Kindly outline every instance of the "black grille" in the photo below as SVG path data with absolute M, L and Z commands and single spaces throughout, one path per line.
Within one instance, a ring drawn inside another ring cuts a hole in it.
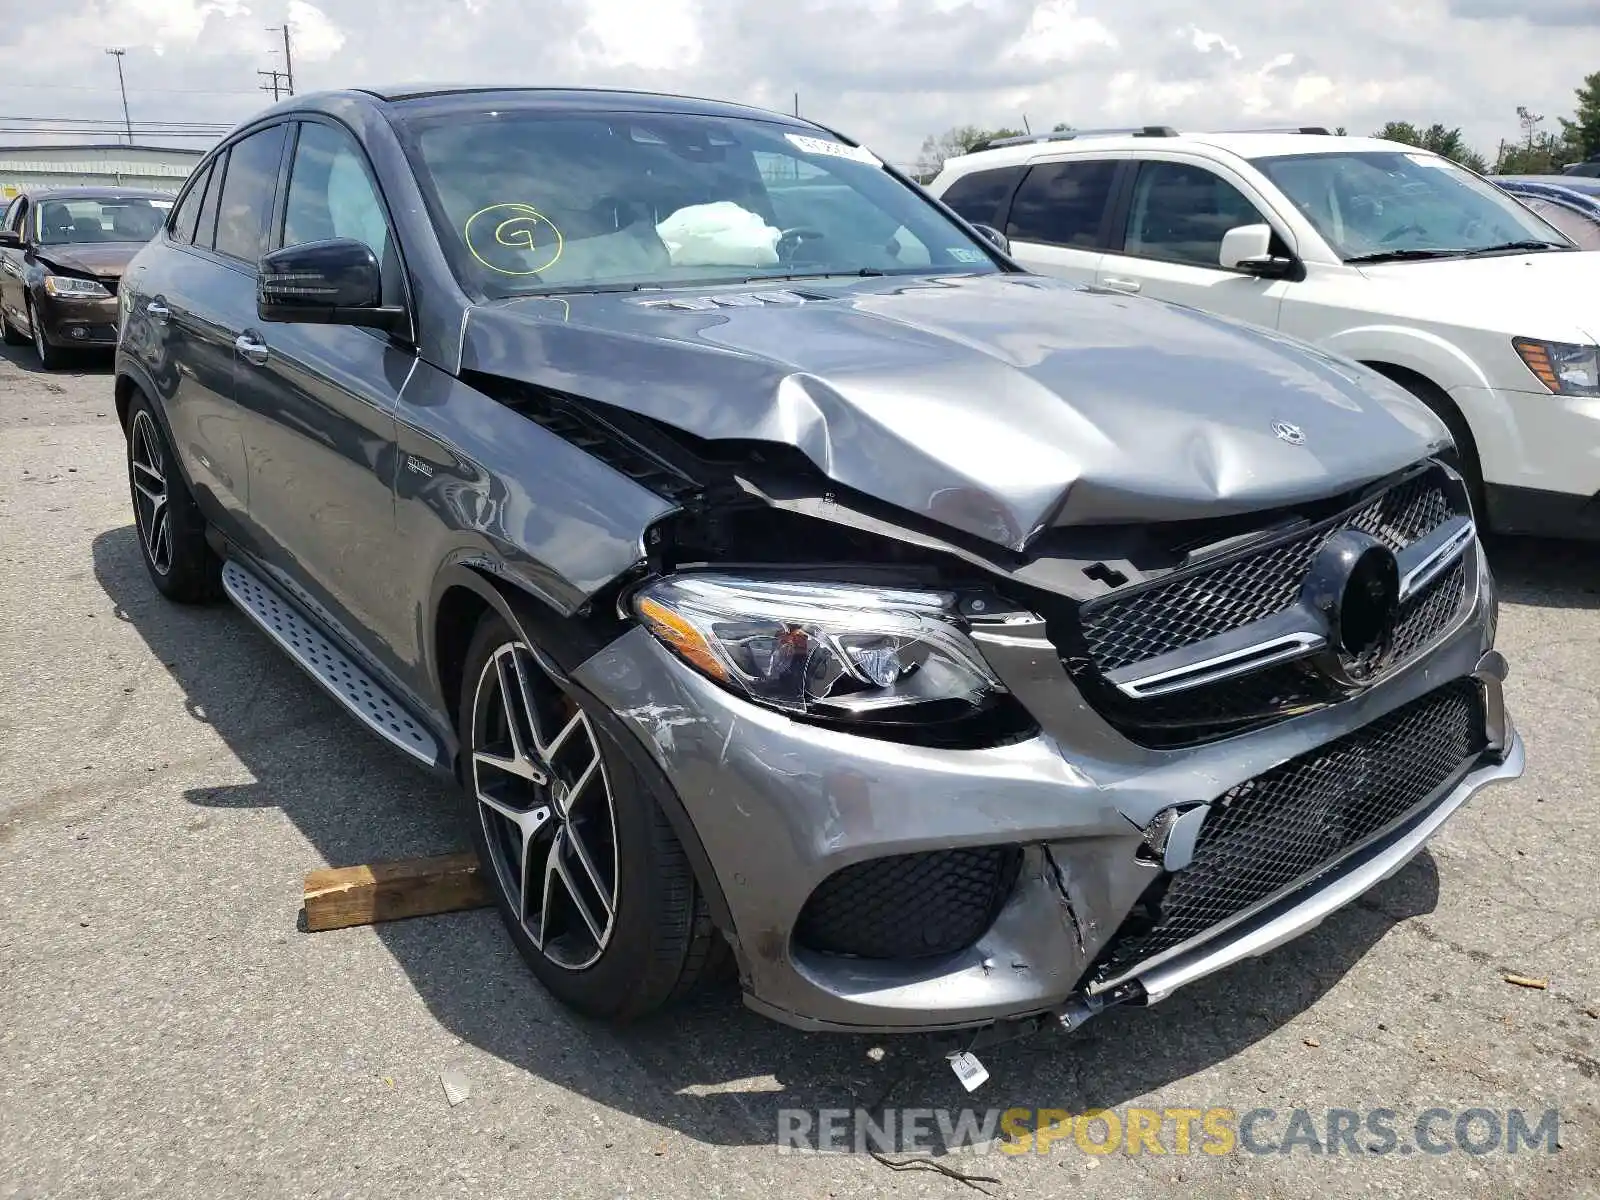
M 1018 847 L 989 847 L 928 852 L 882 858 L 846 867 L 826 879 L 809 898 L 796 925 L 795 938 L 802 945 L 821 952 L 876 959 L 917 958 L 952 953 L 970 946 L 989 928 L 1014 887 L 1022 858 Z
M 1113 941 L 1097 972 L 1104 979 L 1192 938 L 1323 867 L 1360 842 L 1411 812 L 1458 776 L 1485 747 L 1482 695 L 1478 683 L 1464 679 L 1443 687 L 1346 736 L 1239 785 L 1220 797 L 1202 828 L 1191 866 L 1157 881 Z
M 1367 532 L 1397 551 L 1442 525 L 1454 512 L 1437 471 L 1430 471 L 1404 481 L 1350 513 L 1308 533 L 1210 567 L 1203 566 L 1176 579 L 1141 588 L 1123 597 L 1113 596 L 1086 606 L 1079 618 L 1082 636 L 1095 667 L 1103 674 L 1178 649 L 1284 611 L 1294 603 L 1317 550 L 1332 532 L 1349 527 Z

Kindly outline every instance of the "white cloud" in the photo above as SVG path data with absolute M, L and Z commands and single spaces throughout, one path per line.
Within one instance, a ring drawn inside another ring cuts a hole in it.
M 1573 90 L 1600 61 L 1600 24 L 1576 21 L 1596 0 L 1373 0 L 1345 6 L 1269 0 L 593 0 L 212 0 L 0 0 L 0 111 L 35 116 L 120 117 L 115 74 L 102 50 L 123 44 L 134 120 L 240 120 L 261 107 L 258 70 L 282 65 L 267 29 L 288 17 L 297 28 L 296 83 L 302 89 L 402 80 L 493 81 L 641 87 L 706 95 L 788 110 L 799 92 L 802 113 L 856 135 L 894 162 L 912 161 L 923 138 L 958 124 L 1020 126 L 1024 112 L 1034 127 L 1161 122 L 1192 128 L 1289 119 L 1367 132 L 1392 119 L 1457 126 L 1485 154 L 1517 131 L 1517 105 L 1555 117 L 1572 113 Z
M 293 40 L 293 49 L 296 59 L 303 63 L 316 63 L 328 61 L 336 56 L 346 41 L 346 35 L 329 17 L 324 11 L 306 0 L 289 0 L 287 16 Z

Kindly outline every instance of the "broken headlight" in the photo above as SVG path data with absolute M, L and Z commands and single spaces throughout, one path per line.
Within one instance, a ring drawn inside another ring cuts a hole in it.
M 633 598 L 633 608 L 647 629 L 687 664 L 749 699 L 790 713 L 849 720 L 897 719 L 978 709 L 1005 690 L 955 621 L 955 597 L 935 592 L 889 590 L 856 585 L 764 580 L 707 574 L 688 574 L 663 579 L 645 587 Z

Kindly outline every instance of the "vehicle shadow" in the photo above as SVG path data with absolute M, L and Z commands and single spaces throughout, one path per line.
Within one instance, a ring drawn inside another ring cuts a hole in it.
M 13 346 L 0 343 L 0 358 L 22 371 L 46 379 L 93 375 L 108 375 L 113 371 L 115 355 L 113 350 L 101 348 L 79 350 L 67 349 L 62 367 L 47 371 L 41 366 L 31 344 Z
M 1543 607 L 1592 609 L 1600 606 L 1600 548 L 1597 543 L 1497 535 L 1484 539 L 1490 563 L 1504 600 Z
M 779 1109 L 1046 1107 L 1074 1110 L 1117 1105 L 1219 1064 L 1294 1019 L 1327 992 L 1397 923 L 1435 909 L 1438 873 L 1428 854 L 1299 940 L 1182 991 L 1156 1008 L 1108 1012 L 1071 1037 L 1052 1034 L 983 1051 L 992 1079 L 975 1098 L 964 1093 L 942 1057 L 958 1045 L 956 1036 L 803 1035 L 743 1009 L 732 984 L 709 990 L 676 1010 L 620 1030 L 574 1016 L 554 1003 L 527 971 L 488 909 L 373 927 L 434 1017 L 453 1035 L 501 1060 L 616 1110 L 714 1145 L 762 1145 L 776 1141 Z M 209 723 L 256 782 L 194 789 L 185 798 L 202 807 L 279 807 L 316 850 L 304 868 L 369 862 L 461 848 L 468 841 L 453 788 L 412 767 L 356 724 L 229 605 L 187 609 L 163 602 L 146 578 L 132 525 L 104 533 L 93 541 L 94 573 L 104 592 L 182 687 L 189 716 Z M 355 938 L 356 931 L 315 935 Z

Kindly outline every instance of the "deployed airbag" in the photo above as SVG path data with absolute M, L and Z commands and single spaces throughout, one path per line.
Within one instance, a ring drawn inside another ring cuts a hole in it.
M 656 226 L 657 232 L 666 246 L 673 266 L 717 266 L 762 267 L 778 264 L 777 244 L 782 232 L 769 225 L 757 214 L 729 200 L 680 208 Z

